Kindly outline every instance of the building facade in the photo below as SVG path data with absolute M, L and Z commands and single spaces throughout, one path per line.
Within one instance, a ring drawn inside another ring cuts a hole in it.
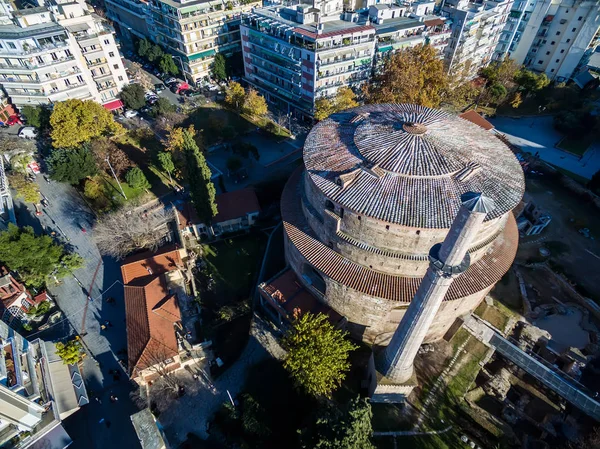
M 517 62 L 536 72 L 544 73 L 551 79 L 565 81 L 573 77 L 585 65 L 600 43 L 600 8 L 598 2 L 594 0 L 516 0 L 504 31 L 501 44 L 507 46 L 509 56 Z
M 445 62 L 449 71 L 467 79 L 476 77 L 480 69 L 486 66 L 494 60 L 500 60 L 506 55 L 507 50 L 498 45 L 501 35 L 511 11 L 513 0 L 487 1 L 480 3 L 471 3 L 466 0 L 448 0 L 443 5 L 441 13 L 452 21 L 452 33 L 445 51 Z
M 12 197 L 5 171 L 4 164 L 4 158 L 0 156 L 0 229 L 6 229 L 10 223 L 16 224 L 16 219 Z
M 524 176 L 518 161 L 503 142 L 477 125 L 439 111 L 412 105 L 371 105 L 335 114 L 315 126 L 307 138 L 304 148 L 305 170 L 298 170 L 287 183 L 282 196 L 281 209 L 285 232 L 285 245 L 287 261 L 305 287 L 324 303 L 348 319 L 348 330 L 356 337 L 374 344 L 385 345 L 406 311 L 429 265 L 429 250 L 435 244 L 443 241 L 461 204 L 460 196 L 467 191 L 480 191 L 496 203 L 494 211 L 488 215 L 469 250 L 471 265 L 464 275 L 453 283 L 427 335 L 428 342 L 441 337 L 459 316 L 474 309 L 509 268 L 516 253 L 518 234 L 512 210 L 521 200 L 524 189 Z
M 41 0 L 38 7 L 14 10 L 10 17 L 4 16 L 0 25 L 0 83 L 11 100 L 16 106 L 47 104 L 74 98 L 83 100 L 88 99 L 104 104 L 115 100 L 123 86 L 129 83 L 112 30 L 107 23 L 94 13 L 92 8 L 81 0 L 71 2 L 59 0 L 46 4 Z

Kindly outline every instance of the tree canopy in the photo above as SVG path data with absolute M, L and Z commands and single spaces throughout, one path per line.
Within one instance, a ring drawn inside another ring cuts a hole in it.
M 346 87 L 342 87 L 337 92 L 333 99 L 323 98 L 318 99 L 315 103 L 315 109 L 314 118 L 319 121 L 325 119 L 331 114 L 355 107 L 359 105 L 356 100 L 356 96 L 350 88 Z
M 523 90 L 527 93 L 532 93 L 537 92 L 544 88 L 548 86 L 550 82 L 549 78 L 543 73 L 538 74 L 524 68 L 522 68 L 514 75 L 514 80 L 520 87 Z
M 226 93 L 225 102 L 231 107 L 238 110 L 243 107 L 246 93 L 244 89 L 239 82 L 230 82 L 226 89 Z
M 56 103 L 50 118 L 52 144 L 54 148 L 73 148 L 96 137 L 121 132 L 123 128 L 119 124 L 115 122 L 111 113 L 101 105 L 92 100 L 85 100 L 71 99 L 63 102 Z
M 371 421 L 372 417 L 371 406 L 366 399 L 357 397 L 341 408 L 330 405 L 326 405 L 318 411 L 315 425 L 309 427 L 301 433 L 303 447 L 313 449 L 376 449 L 371 440 L 373 433 Z
M 176 75 L 180 72 L 174 61 L 172 56 L 167 53 L 163 53 L 158 60 L 158 68 L 164 73 L 174 75 Z
M 144 87 L 141 84 L 135 83 L 124 86 L 120 94 L 121 99 L 127 108 L 132 109 L 138 109 L 142 108 L 146 104 Z
M 152 46 L 152 44 L 146 39 L 142 39 L 137 42 L 137 51 L 138 55 L 145 58 L 147 56 L 148 52 Z
M 175 166 L 172 157 L 172 153 L 166 151 L 158 152 L 157 158 L 160 165 L 163 170 L 168 173 L 169 177 L 172 183 L 172 174 L 175 170 Z
M 137 189 L 143 189 L 148 190 L 151 186 L 142 170 L 138 167 L 133 167 L 126 173 L 125 177 L 126 181 L 132 188 Z
M 254 88 L 250 88 L 247 93 L 244 100 L 243 111 L 247 114 L 251 116 L 261 118 L 266 116 L 268 111 L 267 104 L 265 98 L 258 93 Z
M 154 117 L 162 116 L 169 113 L 175 112 L 176 108 L 167 98 L 160 97 L 152 107 L 151 111 L 151 115 Z
M 79 255 L 67 253 L 64 247 L 55 243 L 50 236 L 36 236 L 31 226 L 21 228 L 9 223 L 8 229 L 0 234 L 0 259 L 10 270 L 18 272 L 21 279 L 29 286 L 40 287 L 44 285 L 48 277 L 53 274 L 61 277 L 83 266 L 83 260 Z
M 124 151 L 118 147 L 114 141 L 105 137 L 101 137 L 91 141 L 89 147 L 96 161 L 97 166 L 107 173 L 112 175 L 109 164 L 106 159 L 108 158 L 113 169 L 118 177 L 129 168 L 133 165 L 132 162 Z
M 25 119 L 27 125 L 33 126 L 39 129 L 43 130 L 48 128 L 50 124 L 50 110 L 46 107 L 40 105 L 36 106 L 32 106 L 26 105 L 21 108 L 21 113 Z
M 289 352 L 284 362 L 284 367 L 291 375 L 296 385 L 311 395 L 330 397 L 333 391 L 339 387 L 350 367 L 348 359 L 349 353 L 357 348 L 353 343 L 346 339 L 346 333 L 333 327 L 325 314 L 314 315 L 307 312 L 295 320 L 291 329 L 283 338 L 283 346 Z
M 41 195 L 38 187 L 36 183 L 30 181 L 22 174 L 15 174 L 8 177 L 9 184 L 17 193 L 17 197 L 21 198 L 26 202 L 37 204 L 41 201 Z
M 227 79 L 227 62 L 225 57 L 222 53 L 217 53 L 213 61 L 212 67 L 212 71 L 213 77 L 219 81 L 223 81 L 223 80 Z
M 374 76 L 364 88 L 365 99 L 367 103 L 410 103 L 430 107 L 438 107 L 445 93 L 448 89 L 448 78 L 444 69 L 443 61 L 439 58 L 436 50 L 428 45 L 418 45 L 414 47 L 403 49 L 385 58 L 382 70 Z
M 198 216 L 202 223 L 208 224 L 217 213 L 217 207 L 215 199 L 216 195 L 216 190 L 211 180 L 212 174 L 204 156 L 200 151 L 194 139 L 194 135 L 187 130 L 183 130 L 183 150 L 185 155 L 187 180 L 190 187 L 190 195 Z
M 72 184 L 76 184 L 83 179 L 95 175 L 97 171 L 96 161 L 88 146 L 84 146 L 74 149 L 69 149 L 57 148 L 52 151 L 47 161 L 50 172 L 50 177 L 55 180 L 61 182 L 66 182 Z
M 71 365 L 79 363 L 83 358 L 84 351 L 80 341 L 76 339 L 72 339 L 65 343 L 61 342 L 56 342 L 56 354 L 60 357 L 64 364 Z

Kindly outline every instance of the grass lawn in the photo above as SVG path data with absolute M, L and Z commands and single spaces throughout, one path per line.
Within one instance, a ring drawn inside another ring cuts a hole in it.
M 501 331 L 505 331 L 504 330 L 509 320 L 510 316 L 502 310 L 494 306 L 489 306 L 484 300 L 475 311 L 476 315 L 485 320 Z
M 260 232 L 255 232 L 203 245 L 204 256 L 208 266 L 209 271 L 216 283 L 216 293 L 220 298 L 234 300 L 248 298 L 254 286 L 255 278 L 260 267 L 267 239 L 266 235 Z
M 225 138 L 225 140 L 231 140 L 223 135 L 223 130 L 228 127 L 239 135 L 245 134 L 255 128 L 254 124 L 232 111 L 222 108 L 212 103 L 201 107 L 192 112 L 184 124 L 185 127 L 193 124 L 196 130 L 202 130 L 202 135 L 206 146 L 214 145 Z M 236 137 L 232 135 L 230 138 Z
M 585 186 L 589 181 L 589 179 L 567 170 L 557 166 L 553 165 L 554 168 L 561 173 Z
M 563 138 L 556 146 L 558 148 L 578 156 L 583 156 L 588 149 L 592 142 L 594 138 L 590 135 L 580 137 L 578 138 L 568 136 Z

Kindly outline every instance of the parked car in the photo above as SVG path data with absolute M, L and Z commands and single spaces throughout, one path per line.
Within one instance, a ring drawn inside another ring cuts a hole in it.
M 154 89 L 157 94 L 159 94 L 163 91 L 164 91 L 166 87 L 163 83 L 159 83 L 154 85 Z
M 171 78 L 168 78 L 165 82 L 166 85 L 170 85 L 178 82 L 179 81 L 175 78 L 173 77 L 169 77 Z
M 185 92 L 185 96 L 190 97 L 196 97 L 202 95 L 202 92 L 190 89 L 191 90 L 183 91 Z
M 20 124 L 19 125 L 23 124 L 23 123 L 21 119 L 18 115 L 15 114 L 10 116 L 6 123 L 8 126 L 12 126 L 16 124 Z
M 156 96 L 152 96 L 147 99 L 147 103 L 150 105 L 154 105 L 158 100 L 158 97 Z
M 155 92 L 150 90 L 149 90 L 145 92 L 145 99 L 147 100 L 152 97 L 156 97 L 157 96 Z
M 132 118 L 137 116 L 138 114 L 139 113 L 135 110 L 128 110 L 124 112 L 124 116 L 127 118 Z
M 36 138 L 38 133 L 37 132 L 36 128 L 31 126 L 26 126 L 28 127 L 24 127 L 18 132 L 18 137 L 28 139 L 34 139 Z

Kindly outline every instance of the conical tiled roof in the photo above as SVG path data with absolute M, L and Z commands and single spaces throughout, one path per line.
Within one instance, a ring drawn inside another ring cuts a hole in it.
M 513 209 L 521 200 L 524 190 L 524 177 L 520 165 L 509 148 L 492 134 L 465 120 L 438 110 L 407 104 L 366 105 L 334 115 L 315 126 L 307 138 L 304 148 L 304 160 L 309 177 L 326 196 L 349 210 L 392 223 L 421 228 L 449 228 L 461 205 L 461 196 L 467 192 L 479 192 L 492 201 L 495 206 L 486 219 L 498 218 Z

